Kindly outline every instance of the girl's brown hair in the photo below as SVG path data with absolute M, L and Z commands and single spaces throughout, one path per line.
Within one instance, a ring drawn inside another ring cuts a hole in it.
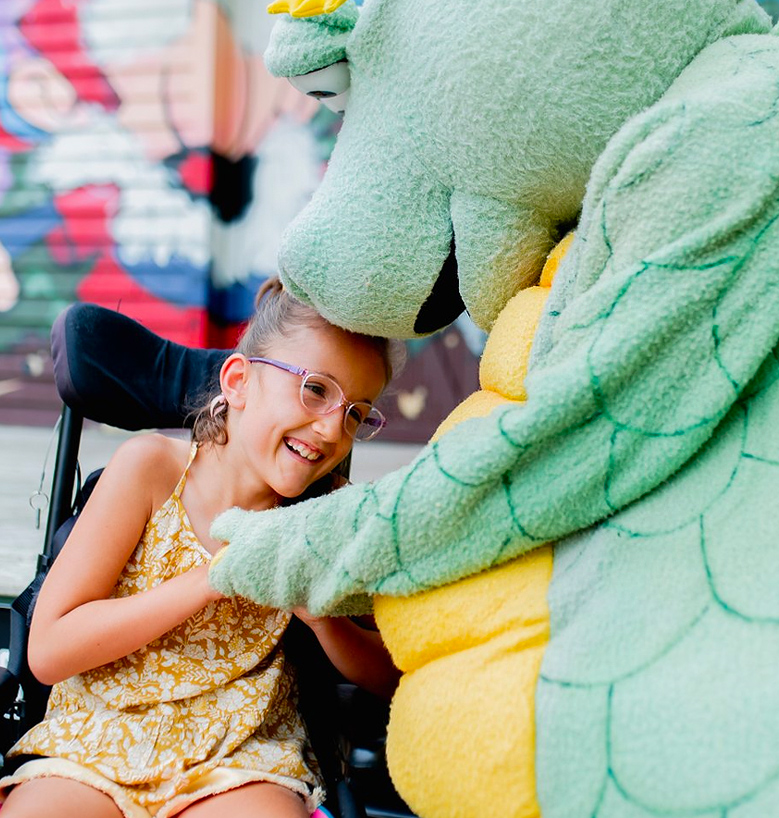
M 297 300 L 284 289 L 279 279 L 275 277 L 266 280 L 260 288 L 255 299 L 255 311 L 238 342 L 235 351 L 249 357 L 264 357 L 274 342 L 287 337 L 295 329 L 302 326 L 312 329 L 330 327 L 330 323 L 313 308 Z M 224 403 L 213 408 L 212 403 L 219 398 L 219 387 L 210 395 L 196 412 L 192 430 L 192 439 L 199 443 L 212 443 L 223 446 L 227 441 L 227 415 L 230 408 Z M 356 337 L 366 340 L 380 353 L 385 366 L 387 384 L 391 379 L 394 373 L 403 364 L 405 348 L 401 342 L 380 337 L 351 333 Z

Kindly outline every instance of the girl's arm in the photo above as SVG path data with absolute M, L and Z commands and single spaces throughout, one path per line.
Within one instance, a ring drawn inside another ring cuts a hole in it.
M 30 631 L 28 659 L 31 670 L 42 683 L 50 684 L 126 656 L 166 633 L 221 595 L 210 588 L 207 579 L 207 566 L 196 568 L 143 592 L 128 597 L 110 598 L 119 576 L 138 543 L 151 514 L 167 499 L 182 471 L 181 442 L 154 435 L 133 438 L 121 446 L 107 466 L 46 579 L 37 601 Z
M 373 694 L 387 699 L 391 698 L 398 683 L 401 674 L 392 661 L 378 631 L 366 629 L 347 617 L 314 617 L 303 609 L 295 609 L 294 613 L 311 628 L 331 662 L 341 674 L 351 682 Z

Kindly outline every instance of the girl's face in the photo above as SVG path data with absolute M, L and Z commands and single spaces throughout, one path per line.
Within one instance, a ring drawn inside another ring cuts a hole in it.
M 316 415 L 303 406 L 300 399 L 301 377 L 265 364 L 246 362 L 245 367 L 245 405 L 236 419 L 235 431 L 230 431 L 230 440 L 240 440 L 245 459 L 259 479 L 279 496 L 296 497 L 315 481 L 329 472 L 347 456 L 353 442 L 343 425 L 345 406 L 325 415 Z M 386 371 L 382 355 L 363 339 L 354 337 L 335 327 L 300 327 L 265 351 L 263 356 L 330 376 L 339 384 L 347 401 L 375 402 L 385 385 Z

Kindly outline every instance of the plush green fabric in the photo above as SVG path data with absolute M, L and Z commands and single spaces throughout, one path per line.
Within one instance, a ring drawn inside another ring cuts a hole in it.
M 528 403 L 463 423 L 421 453 L 413 464 L 369 486 L 356 486 L 300 506 L 258 514 L 231 510 L 216 520 L 212 533 L 231 544 L 210 574 L 215 588 L 283 607 L 305 604 L 315 611 L 363 610 L 372 594 L 408 595 L 498 564 L 543 542 L 558 540 L 549 599 L 553 625 L 537 695 L 537 790 L 545 818 L 711 815 L 732 818 L 773 814 L 779 757 L 779 510 L 779 362 L 779 39 L 752 0 L 632 0 L 448 3 L 368 2 L 345 47 L 352 74 L 350 101 L 331 166 L 317 195 L 286 235 L 281 261 L 285 279 L 335 322 L 364 331 L 409 335 L 454 241 L 463 300 L 486 329 L 515 289 L 537 277 L 544 256 L 562 228 L 581 213 L 574 243 L 555 281 L 526 382 Z
M 657 101 L 691 59 L 707 45 L 725 34 L 768 30 L 768 17 L 750 0 L 675 0 L 582 2 L 578 0 L 528 0 L 431 3 L 408 0 L 367 2 L 346 46 L 352 81 L 349 105 L 329 169 L 312 202 L 287 235 L 279 261 L 288 284 L 336 322 L 367 331 L 410 337 L 418 310 L 428 295 L 455 238 L 461 292 L 473 319 L 486 330 L 517 287 L 537 278 L 546 254 L 578 214 L 593 164 L 615 132 L 633 115 Z M 304 22 L 282 19 L 265 60 L 281 75 L 322 68 L 321 54 L 311 45 L 309 61 L 299 59 L 301 41 L 309 42 L 324 25 L 320 16 Z M 350 1 L 334 13 L 346 27 L 354 9 Z M 324 49 L 330 36 L 319 37 Z
M 264 58 L 269 71 L 278 76 L 296 76 L 320 69 L 345 58 L 346 43 L 358 17 L 357 8 L 352 4 L 346 4 L 333 13 L 309 18 L 304 25 L 300 25 L 299 21 L 285 16 L 280 18 L 273 30 L 270 42 Z

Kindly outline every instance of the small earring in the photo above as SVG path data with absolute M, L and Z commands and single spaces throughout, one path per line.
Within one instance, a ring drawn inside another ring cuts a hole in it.
M 220 394 L 213 398 L 209 405 L 209 416 L 214 420 L 227 411 L 227 403 L 224 394 Z

